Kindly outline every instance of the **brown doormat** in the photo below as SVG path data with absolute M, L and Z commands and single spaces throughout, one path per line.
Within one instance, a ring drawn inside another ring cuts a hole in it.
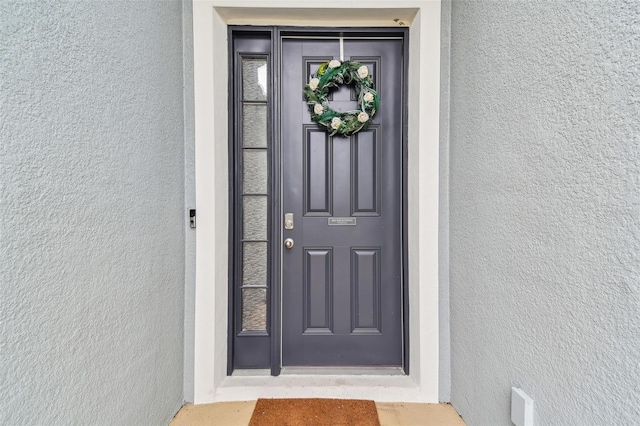
M 380 426 L 377 410 L 374 401 L 368 400 L 324 399 L 258 399 L 248 426 Z

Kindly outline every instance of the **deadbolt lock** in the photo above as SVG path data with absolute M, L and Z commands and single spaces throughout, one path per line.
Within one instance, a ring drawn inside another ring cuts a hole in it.
M 284 218 L 284 229 L 286 230 L 290 230 L 294 229 L 294 217 L 293 213 L 285 213 Z

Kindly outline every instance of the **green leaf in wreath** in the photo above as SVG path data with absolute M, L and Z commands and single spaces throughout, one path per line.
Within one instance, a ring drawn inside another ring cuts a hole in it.
M 321 76 L 325 74 L 326 69 L 328 66 L 329 62 L 323 62 L 319 67 L 317 73 L 318 76 Z

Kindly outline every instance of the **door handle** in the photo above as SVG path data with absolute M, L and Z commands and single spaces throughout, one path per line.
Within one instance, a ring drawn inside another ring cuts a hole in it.
M 288 238 L 284 240 L 284 245 L 287 249 L 291 249 L 294 245 L 294 240 L 292 238 Z

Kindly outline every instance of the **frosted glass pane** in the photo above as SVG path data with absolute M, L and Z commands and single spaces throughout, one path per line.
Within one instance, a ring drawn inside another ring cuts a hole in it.
M 267 109 L 266 105 L 243 105 L 243 147 L 267 147 Z
M 243 280 L 242 285 L 261 285 L 263 286 L 267 284 L 267 242 L 245 242 L 243 250 Z
M 265 331 L 267 323 L 266 289 L 242 289 L 242 331 Z
M 267 82 L 268 78 L 267 71 L 267 65 L 266 60 L 256 59 L 243 59 L 242 63 L 243 75 L 243 99 L 251 101 L 263 101 L 267 99 Z
M 266 150 L 244 150 L 243 175 L 243 193 L 267 193 L 267 178 L 268 174 L 267 169 L 267 154 Z
M 267 240 L 267 196 L 245 196 L 243 199 L 243 238 L 253 240 Z

